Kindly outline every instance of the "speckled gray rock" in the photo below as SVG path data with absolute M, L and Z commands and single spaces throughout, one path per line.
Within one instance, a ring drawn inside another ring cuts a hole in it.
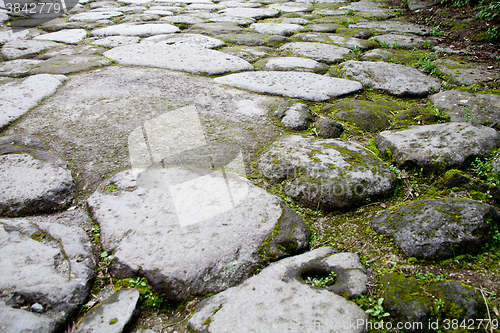
M 182 34 L 176 34 L 158 35 L 143 39 L 140 43 L 161 43 L 169 45 L 180 45 L 201 47 L 211 49 L 217 49 L 226 46 L 224 42 L 218 39 L 203 35 L 199 34 L 192 34 L 184 33 Z
M 0 312 L 2 332 L 20 332 L 31 327 L 32 332 L 50 332 L 63 329 L 67 319 L 73 315 L 79 304 L 85 300 L 88 295 L 95 273 L 94 249 L 92 242 L 80 225 L 88 225 L 89 219 L 84 210 L 77 209 L 70 212 L 53 215 L 26 218 L 0 219 L 0 251 L 2 255 L 0 259 L 3 268 L 0 273 Z M 18 309 L 22 306 L 30 307 L 37 303 L 43 305 L 43 314 L 38 314 Z M 3 306 L 4 301 L 8 307 Z
M 316 43 L 304 42 L 298 42 L 294 43 L 288 43 L 280 47 L 279 49 L 282 53 L 286 52 L 290 52 L 292 55 L 311 58 L 317 61 L 328 63 L 328 64 L 335 63 L 342 61 L 346 55 L 350 53 L 349 49 L 332 45 Z
M 126 327 L 130 327 L 133 319 L 138 314 L 136 308 L 138 304 L 140 296 L 139 292 L 135 289 L 123 289 L 116 292 L 110 297 L 89 312 L 85 316 L 78 326 L 76 333 L 91 333 L 95 332 L 108 333 L 122 333 Z
M 279 11 L 274 9 L 266 8 L 228 8 L 219 12 L 220 13 L 229 16 L 247 18 L 251 18 L 257 20 L 276 17 L 279 15 Z
M 69 44 L 77 44 L 81 41 L 86 38 L 87 32 L 83 29 L 66 29 L 55 32 L 49 33 L 35 37 L 34 40 L 41 40 L 59 42 Z
M 90 33 L 94 36 L 103 37 L 117 35 L 126 36 L 147 37 L 160 34 L 164 34 L 175 33 L 180 31 L 180 29 L 173 25 L 165 23 L 161 24 L 137 24 L 125 23 L 123 24 L 115 25 L 107 27 L 95 29 Z
M 314 7 L 308 4 L 304 4 L 292 2 L 284 2 L 282 3 L 278 3 L 269 5 L 268 8 L 269 8 L 280 11 L 284 13 L 308 12 L 312 12 L 314 8 Z
M 486 156 L 494 149 L 500 147 L 500 134 L 491 128 L 463 123 L 451 123 L 417 126 L 401 131 L 385 131 L 380 133 L 375 140 L 376 148 L 384 154 L 389 149 L 397 164 L 406 168 L 422 168 L 427 172 L 442 171 L 449 168 L 460 168 L 468 159 L 480 156 Z
M 301 71 L 318 73 L 328 70 L 329 66 L 311 59 L 296 57 L 272 57 L 262 61 L 264 70 L 273 71 Z
M 349 25 L 350 28 L 354 28 L 371 29 L 380 31 L 402 33 L 410 33 L 422 36 L 426 36 L 430 34 L 431 30 L 428 26 L 420 25 L 415 24 L 401 21 L 368 21 Z
M 111 61 L 100 55 L 85 55 L 81 56 L 74 56 L 68 59 L 68 56 L 57 56 L 39 63 L 31 70 L 30 74 L 67 74 L 85 71 L 98 67 L 111 65 Z
M 69 21 L 72 22 L 93 22 L 101 20 L 106 20 L 111 18 L 123 16 L 125 14 L 123 13 L 118 11 L 114 11 L 112 10 L 116 8 L 109 8 L 110 10 L 97 11 L 93 11 L 81 13 L 73 15 L 70 16 Z
M 306 130 L 309 126 L 310 122 L 313 121 L 313 116 L 309 108 L 305 104 L 301 103 L 295 103 L 285 110 L 282 117 L 280 117 L 282 125 L 292 130 Z
M 466 91 L 458 90 L 449 90 L 437 94 L 431 95 L 430 98 L 436 107 L 445 112 L 450 116 L 451 121 L 458 122 L 468 122 L 474 124 L 480 124 L 490 126 L 491 124 L 500 122 L 500 96 L 493 94 L 470 93 Z
M 139 37 L 133 36 L 111 36 L 100 39 L 99 39 L 91 43 L 92 45 L 101 46 L 108 48 L 112 48 L 124 45 L 137 43 L 140 39 Z
M 273 35 L 277 35 L 290 36 L 297 32 L 305 30 L 301 25 L 295 24 L 273 23 L 255 23 L 249 26 L 251 27 L 249 28 L 259 33 Z
M 466 253 L 474 253 L 480 250 L 483 245 L 492 239 L 492 230 L 500 224 L 500 215 L 493 206 L 476 201 L 452 198 L 454 199 L 441 199 L 417 201 L 402 205 L 396 209 L 388 210 L 371 220 L 370 225 L 376 232 L 392 237 L 399 248 L 409 257 L 414 257 L 420 259 L 431 259 L 440 260 Z
M 214 333 L 234 331 L 236 329 L 241 332 L 302 332 L 306 325 L 323 328 L 329 332 L 365 332 L 364 322 L 368 320 L 367 314 L 355 304 L 336 294 L 321 288 L 316 288 L 305 284 L 301 275 L 310 271 L 315 270 L 326 272 L 334 271 L 338 274 L 349 271 L 358 272 L 365 277 L 357 281 L 357 285 L 365 285 L 367 281 L 357 255 L 350 253 L 332 254 L 332 248 L 320 248 L 302 255 L 285 259 L 273 264 L 238 286 L 206 299 L 198 306 L 198 310 L 188 323 L 188 327 L 196 332 L 207 332 Z M 363 325 L 351 327 L 350 323 L 362 322 Z M 342 281 L 339 275 L 337 285 L 345 284 L 346 280 Z
M 396 64 L 381 62 L 346 61 L 340 65 L 342 78 L 351 78 L 360 82 L 367 87 L 384 91 L 392 95 L 403 97 L 426 97 L 430 92 L 440 90 L 441 84 L 439 80 L 430 76 L 426 75 L 412 67 Z
M 15 78 L 18 77 L 24 77 L 30 74 L 31 70 L 41 63 L 42 61 L 38 60 L 28 59 L 18 59 L 5 62 L 0 62 L 0 76 L 6 76 Z
M 135 44 L 118 47 L 105 52 L 104 55 L 119 64 L 125 65 L 148 66 L 184 71 L 195 74 L 204 75 L 217 75 L 235 71 L 252 70 L 253 66 L 245 60 L 217 51 L 203 48 L 188 46 L 173 46 L 164 44 L 148 43 L 143 44 Z
M 310 231 L 305 223 L 279 199 L 252 185 L 245 179 L 230 173 L 223 173 L 191 167 L 176 167 L 163 169 L 146 169 L 136 178 L 131 171 L 121 172 L 108 181 L 87 200 L 93 216 L 101 229 L 101 242 L 105 250 L 114 254 L 115 260 L 111 266 L 112 275 L 118 278 L 133 277 L 140 274 L 145 276 L 157 292 L 164 293 L 167 299 L 178 301 L 193 295 L 219 292 L 242 282 L 267 258 L 280 258 L 287 254 L 301 252 L 308 247 Z M 116 191 L 110 192 L 105 188 L 110 185 L 116 186 Z
M 321 102 L 333 97 L 339 96 L 352 93 L 359 91 L 362 87 L 359 82 L 327 77 L 311 73 L 295 72 L 283 72 L 272 71 L 268 72 L 249 72 L 232 74 L 216 78 L 213 81 L 256 92 L 280 95 L 287 97 L 298 98 L 306 100 Z
M 274 55 L 273 49 L 269 47 L 263 46 L 252 47 L 248 46 L 233 46 L 231 47 L 224 47 L 221 51 L 241 58 L 247 61 L 252 62 L 259 60 L 259 59 L 269 57 Z
M 1 130 L 20 117 L 29 110 L 37 105 L 40 101 L 54 93 L 62 85 L 62 81 L 66 79 L 61 77 L 46 74 L 29 77 L 23 80 L 18 80 L 0 86 L 0 107 L 2 110 L 2 114 L 0 114 L 0 128 Z
M 376 48 L 378 45 L 375 41 L 362 39 L 359 38 L 347 37 L 331 35 L 329 38 L 333 43 L 347 48 L 352 49 L 366 50 Z
M 340 123 L 333 120 L 327 119 L 321 119 L 317 122 L 316 127 L 316 128 L 318 135 L 318 136 L 329 139 L 332 138 L 339 138 L 342 134 L 344 130 L 343 125 Z
M 396 34 L 386 34 L 373 37 L 370 40 L 376 41 L 383 45 L 384 44 L 390 47 L 396 48 L 411 49 L 417 49 L 421 48 L 425 40 L 422 38 L 414 35 L 406 34 L 408 35 Z
M 40 53 L 47 50 L 55 47 L 61 44 L 56 43 L 48 41 L 26 40 L 20 40 L 16 41 L 12 41 L 5 44 L 4 45 L 1 50 L 1 54 L 4 60 L 11 60 L 19 58 L 30 58 L 34 57 Z
M 356 144 L 333 139 L 319 140 L 313 140 L 296 135 L 282 137 L 269 146 L 261 155 L 258 161 L 258 167 L 262 175 L 273 183 L 284 183 L 284 193 L 294 199 L 301 202 L 314 209 L 319 208 L 327 210 L 344 209 L 352 208 L 363 203 L 368 199 L 372 199 L 390 194 L 393 189 L 395 178 L 394 174 L 373 154 L 361 146 Z
M 450 78 L 451 82 L 457 85 L 470 85 L 479 83 L 492 82 L 500 78 L 500 71 L 498 68 L 494 68 L 488 64 L 474 63 L 460 61 L 456 61 L 449 59 L 440 59 L 436 61 L 437 68 L 438 67 L 444 75 Z

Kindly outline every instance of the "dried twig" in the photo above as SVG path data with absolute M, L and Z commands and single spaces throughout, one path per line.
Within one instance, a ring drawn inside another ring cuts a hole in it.
M 484 292 L 482 288 L 474 288 L 480 291 L 486 306 L 487 310 L 490 328 L 490 333 L 493 333 L 493 330 L 491 317 L 489 308 Z M 484 327 L 486 332 L 488 332 L 487 327 L 483 325 Z

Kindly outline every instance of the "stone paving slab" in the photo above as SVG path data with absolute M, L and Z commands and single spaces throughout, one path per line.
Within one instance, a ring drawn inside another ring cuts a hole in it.
M 103 28 L 99 28 L 92 31 L 91 33 L 93 36 L 102 37 L 117 35 L 126 36 L 147 37 L 155 35 L 164 34 L 175 33 L 181 31 L 176 26 L 168 24 L 135 24 L 123 23 L 125 24 L 116 25 Z
M 163 43 L 169 45 L 178 45 L 193 46 L 211 49 L 218 49 L 227 45 L 224 42 L 218 39 L 203 35 L 199 34 L 192 34 L 184 33 L 182 34 L 176 34 L 158 35 L 146 38 L 144 38 L 140 43 Z
M 118 47 L 104 53 L 105 56 L 113 60 L 118 64 L 124 65 L 147 66 L 184 71 L 194 74 L 203 75 L 218 75 L 230 72 L 249 70 L 254 68 L 251 64 L 244 60 L 218 51 L 189 46 L 172 46 L 164 44 L 148 44 L 134 44 Z
M 371 29 L 379 31 L 391 32 L 402 33 L 410 33 L 422 36 L 426 36 L 430 35 L 431 30 L 429 27 L 406 22 L 398 21 L 368 21 L 349 25 L 349 28 L 356 28 Z
M 327 100 L 331 98 L 356 92 L 361 90 L 362 86 L 359 82 L 334 78 L 326 77 L 311 73 L 293 72 L 249 72 L 232 74 L 213 79 L 215 82 L 230 85 L 238 88 L 245 89 L 256 92 L 283 96 L 319 102 Z
M 28 76 L 33 69 L 43 61 L 38 60 L 28 59 L 19 59 L 6 62 L 0 62 L 0 76 L 6 76 L 15 78 Z
M 77 44 L 81 41 L 87 36 L 87 32 L 83 29 L 66 29 L 46 34 L 35 37 L 36 40 L 44 40 L 64 43 L 69 44 Z
M 328 64 L 337 63 L 343 60 L 345 56 L 351 53 L 349 49 L 332 45 L 323 44 L 319 43 L 297 42 L 298 43 L 288 43 L 280 47 L 279 50 L 282 52 L 289 52 L 293 55 L 311 58 L 317 61 L 328 63 Z
M 30 58 L 34 57 L 40 53 L 60 45 L 55 42 L 46 41 L 28 40 L 19 40 L 17 41 L 12 41 L 5 44 L 1 49 L 1 56 L 6 60 L 12 60 L 20 58 Z

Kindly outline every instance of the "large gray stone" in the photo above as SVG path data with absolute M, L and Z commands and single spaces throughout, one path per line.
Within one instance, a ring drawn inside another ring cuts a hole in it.
M 123 24 L 115 25 L 107 27 L 95 29 L 90 33 L 94 36 L 103 37 L 117 35 L 126 36 L 147 37 L 162 34 L 176 33 L 180 31 L 180 29 L 173 25 L 165 23 L 163 24 L 137 24 L 125 23 Z
M 431 30 L 428 26 L 420 25 L 406 22 L 402 21 L 368 21 L 349 25 L 350 28 L 354 28 L 371 29 L 379 31 L 389 32 L 404 33 L 410 33 L 422 36 L 426 36 L 430 34 Z
M 0 45 L 2 45 L 10 41 L 21 40 L 25 39 L 30 36 L 30 32 L 28 29 L 24 29 L 17 31 L 13 31 L 13 29 L 6 27 L 0 27 Z
M 373 37 L 370 39 L 394 48 L 413 49 L 417 49 L 421 48 L 424 43 L 424 39 L 420 37 L 414 35 L 406 34 L 408 35 L 396 34 L 386 34 Z
M 360 82 L 367 87 L 384 91 L 392 95 L 403 97 L 424 97 L 434 90 L 440 90 L 441 84 L 439 80 L 430 76 L 426 75 L 412 67 L 397 64 L 382 62 L 371 62 L 355 61 L 351 60 L 340 65 L 342 77 L 347 78 L 351 78 Z
M 500 223 L 500 215 L 493 206 L 480 202 L 464 199 L 454 199 L 440 199 L 418 201 L 405 204 L 395 209 L 388 210 L 371 220 L 370 225 L 377 232 L 394 238 L 396 245 L 409 257 L 414 257 L 420 259 L 431 259 L 442 260 L 456 255 L 477 252 L 488 242 L 492 239 L 493 231 Z
M 316 73 L 325 71 L 329 68 L 328 65 L 321 63 L 311 59 L 296 57 L 272 57 L 274 58 L 269 58 L 262 61 L 264 70 L 275 71 L 297 71 L 314 72 Z
M 86 55 L 81 56 L 75 56 L 71 57 L 63 56 L 57 56 L 39 63 L 31 70 L 31 74 L 67 74 L 90 70 L 94 68 L 111 65 L 111 61 L 100 55 Z
M 366 50 L 370 49 L 375 48 L 379 45 L 374 41 L 357 38 L 349 37 L 345 37 L 333 35 L 332 35 L 328 37 L 333 43 L 350 49 Z
M 230 289 L 202 301 L 193 317 L 188 321 L 188 327 L 196 332 L 232 332 L 236 329 L 240 332 L 303 332 L 305 327 L 314 327 L 314 330 L 333 332 L 366 332 L 365 324 L 368 320 L 368 315 L 354 303 L 325 289 L 313 287 L 304 283 L 302 275 L 312 271 L 328 272 L 333 271 L 337 274 L 337 286 L 344 285 L 335 291 L 342 293 L 342 289 L 350 294 L 345 285 L 361 285 L 363 290 L 367 279 L 357 255 L 350 253 L 332 254 L 332 248 L 320 248 L 302 255 L 285 259 L 271 265 L 239 286 Z M 355 278 L 351 273 L 358 273 Z M 342 275 L 349 278 L 343 280 Z
M 265 93 L 319 102 L 327 100 L 333 97 L 349 94 L 359 91 L 362 87 L 359 82 L 327 77 L 312 73 L 296 72 L 284 72 L 271 71 L 267 72 L 249 72 L 232 74 L 221 77 L 215 78 L 214 81 L 219 83 L 233 86 L 239 88 L 261 93 Z
M 33 69 L 43 61 L 38 60 L 28 59 L 17 59 L 10 61 L 4 62 L 0 62 L 0 76 L 6 76 L 15 78 L 18 77 L 23 77 L 28 76 Z
M 18 216 L 48 213 L 60 210 L 66 207 L 71 203 L 76 191 L 76 186 L 70 172 L 64 165 L 62 161 L 49 161 L 37 159 L 29 154 L 19 154 L 8 154 L 0 156 L 0 164 L 2 171 L 0 174 L 0 186 L 2 189 L 0 193 L 0 215 L 7 216 Z
M 145 44 L 135 44 L 118 47 L 105 52 L 104 55 L 119 64 L 125 65 L 148 66 L 184 71 L 194 74 L 205 75 L 218 75 L 230 72 L 248 70 L 252 70 L 253 66 L 243 59 L 217 51 L 208 49 L 189 46 L 174 46 L 154 43 L 154 44 L 147 43 Z
M 311 58 L 317 61 L 328 63 L 328 64 L 335 63 L 342 61 L 346 55 L 350 53 L 349 49 L 332 45 L 323 44 L 319 43 L 301 42 L 294 43 L 288 43 L 280 47 L 279 49 L 282 53 L 285 52 L 289 52 L 293 55 L 298 56 Z
M 438 69 L 446 76 L 449 77 L 451 82 L 457 85 L 470 85 L 488 82 L 494 82 L 500 78 L 500 70 L 492 68 L 493 66 L 486 64 L 463 62 L 456 61 L 449 59 L 440 59 L 436 61 Z
M 205 169 L 185 166 L 161 169 L 149 168 L 135 177 L 133 170 L 121 172 L 108 181 L 87 200 L 94 219 L 100 225 L 102 247 L 107 251 L 114 254 L 115 261 L 111 266 L 112 275 L 117 278 L 133 277 L 139 274 L 145 276 L 157 292 L 164 294 L 168 299 L 178 301 L 193 295 L 216 293 L 238 284 L 250 276 L 254 269 L 261 266 L 266 260 L 280 258 L 286 255 L 303 251 L 308 247 L 310 231 L 305 223 L 279 199 L 252 185 L 245 179 L 230 173 L 215 172 Z M 195 159 L 202 164 L 205 157 L 199 154 L 185 157 L 186 161 Z M 215 159 L 216 167 L 224 166 L 223 161 Z M 174 155 L 171 163 L 182 164 Z M 166 158 L 162 164 L 170 164 Z
M 69 17 L 69 21 L 72 22 L 93 22 L 101 20 L 106 20 L 111 18 L 123 16 L 124 14 L 118 11 L 114 11 L 112 10 L 117 8 L 107 8 L 110 10 L 100 11 L 93 11 L 76 14 Z
M 203 35 L 199 34 L 190 34 L 184 33 L 182 34 L 176 34 L 158 35 L 143 39 L 140 43 L 160 43 L 170 45 L 179 45 L 201 47 L 211 49 L 217 49 L 227 45 L 224 42 L 218 39 Z
M 288 13 L 307 12 L 312 12 L 314 8 L 314 7 L 308 4 L 304 4 L 293 2 L 283 2 L 281 3 L 277 3 L 269 5 L 268 8 L 269 8 L 280 11 L 284 13 Z
M 58 43 L 48 41 L 26 40 L 18 40 L 16 41 L 12 41 L 5 44 L 4 45 L 1 50 L 1 56 L 6 60 L 11 60 L 19 58 L 30 58 L 34 57 L 40 53 L 55 47 L 59 45 Z
M 33 39 L 37 40 L 41 40 L 59 42 L 69 44 L 77 44 L 81 41 L 86 38 L 87 32 L 83 29 L 65 29 L 59 31 L 45 34 L 38 36 Z
M 110 36 L 100 39 L 99 39 L 91 43 L 93 45 L 102 46 L 108 48 L 112 48 L 129 44 L 133 44 L 138 42 L 140 39 L 140 37 L 132 36 Z
M 137 289 L 121 289 L 89 312 L 85 316 L 78 326 L 76 333 L 92 333 L 96 332 L 105 333 L 122 333 L 125 328 L 129 327 L 137 313 L 136 308 L 138 304 L 140 295 Z
M 29 110 L 37 105 L 41 101 L 47 97 L 55 93 L 58 88 L 62 85 L 63 78 L 47 74 L 42 74 L 29 77 L 23 80 L 17 80 L 0 86 L 0 107 L 3 111 L 0 115 L 0 130 L 6 127 L 11 123 L 19 118 Z
M 456 122 L 467 122 L 478 125 L 478 124 L 489 126 L 500 121 L 500 96 L 493 94 L 470 93 L 466 91 L 458 90 L 450 90 L 432 95 L 429 97 L 436 107 L 445 112 L 450 116 L 451 121 Z
M 292 136 L 285 136 L 271 144 L 261 155 L 258 162 L 258 167 L 263 177 L 274 183 L 284 183 L 284 193 L 294 199 L 301 202 L 314 209 L 319 208 L 327 210 L 344 209 L 349 209 L 366 202 L 367 199 L 373 199 L 390 194 L 393 190 L 395 176 L 377 157 L 363 147 L 357 144 L 333 139 L 319 140 L 314 140 L 296 135 Z
M 259 33 L 273 35 L 277 35 L 290 36 L 297 32 L 305 30 L 301 25 L 296 24 L 274 23 L 255 23 L 249 26 L 251 29 Z
M 219 12 L 220 14 L 224 14 L 228 16 L 247 18 L 251 18 L 257 20 L 268 18 L 276 17 L 279 15 L 279 11 L 274 9 L 266 8 L 228 8 Z
M 2 332 L 23 332 L 25 328 L 30 332 L 52 332 L 64 329 L 67 320 L 73 315 L 77 308 L 88 296 L 95 273 L 94 247 L 91 240 L 79 225 L 88 225 L 89 221 L 85 211 L 78 209 L 73 211 L 54 215 L 26 218 L 0 219 L 0 261 L 3 267 L 0 273 L 0 304 L 5 303 L 10 309 L 1 305 L 0 315 Z M 18 309 L 25 306 L 29 308 L 36 303 L 42 305 L 41 315 Z
M 430 172 L 442 171 L 449 168 L 459 168 L 467 161 L 479 156 L 488 156 L 492 150 L 500 147 L 500 134 L 491 128 L 463 123 L 451 123 L 417 126 L 401 131 L 385 131 L 380 133 L 375 140 L 376 148 L 384 154 L 388 149 L 397 164 L 406 168 L 421 168 L 425 171 Z

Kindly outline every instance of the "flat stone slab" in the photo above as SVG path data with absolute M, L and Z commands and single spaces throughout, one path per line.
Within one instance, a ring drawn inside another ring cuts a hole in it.
M 486 156 L 494 149 L 500 147 L 500 134 L 492 128 L 481 126 L 476 126 L 469 124 L 456 122 L 452 123 L 416 126 L 400 131 L 385 131 L 380 133 L 375 140 L 376 148 L 383 153 L 390 149 L 395 161 L 399 166 L 422 168 L 426 171 L 439 171 L 450 168 L 459 168 L 470 158 Z
M 306 4 L 292 2 L 288 3 L 282 2 L 284 3 L 277 3 L 269 5 L 268 8 L 283 12 L 284 13 L 293 13 L 304 12 L 306 13 L 314 11 L 314 7 L 310 5 Z
M 37 105 L 41 101 L 47 97 L 55 93 L 62 83 L 66 78 L 57 77 L 52 75 L 43 74 L 29 77 L 23 80 L 17 80 L 0 86 L 0 109 L 2 109 L 2 114 L 0 114 L 0 130 L 6 127 L 12 122 L 16 120 L 29 110 Z
M 305 284 L 301 275 L 315 269 L 326 273 L 332 271 L 339 275 L 338 282 L 343 272 L 358 272 L 363 275 L 363 268 L 356 255 L 351 253 L 332 254 L 333 248 L 320 248 L 302 255 L 284 259 L 264 269 L 257 275 L 252 277 L 239 286 L 231 288 L 223 292 L 202 301 L 193 317 L 188 322 L 188 327 L 196 332 L 211 332 L 215 333 L 232 331 L 236 328 L 243 332 L 303 332 L 306 325 L 312 325 L 316 328 L 320 327 L 329 332 L 365 332 L 365 324 L 368 320 L 368 315 L 354 303 L 330 291 Z M 363 323 L 357 326 L 350 323 Z M 357 282 L 363 284 L 363 278 Z
M 0 62 L 0 76 L 4 76 L 16 78 L 20 77 L 24 77 L 29 75 L 32 69 L 33 69 L 43 61 L 38 60 L 26 59 L 17 59 L 10 61 L 4 62 Z
M 59 56 L 54 57 L 39 63 L 35 68 L 31 70 L 31 74 L 41 74 L 45 73 L 50 74 L 70 74 L 90 70 L 97 67 L 107 66 L 112 64 L 110 60 L 98 55 L 88 55 L 86 56 L 75 56 L 71 57 Z
M 327 100 L 331 98 L 348 94 L 359 91 L 363 88 L 359 82 L 322 76 L 317 74 L 301 72 L 286 72 L 270 71 L 268 72 L 248 72 L 232 74 L 221 77 L 215 78 L 214 81 L 221 84 L 225 84 L 259 93 L 264 93 L 319 102 Z
M 282 137 L 270 145 L 261 155 L 258 162 L 258 167 L 261 175 L 273 183 L 284 183 L 283 192 L 295 200 L 299 201 L 314 209 L 318 208 L 327 210 L 348 209 L 364 203 L 368 199 L 385 196 L 393 191 L 395 176 L 380 159 L 358 144 L 333 139 L 319 140 L 313 140 L 296 135 Z
M 126 36 L 147 37 L 155 35 L 163 34 L 176 33 L 180 31 L 180 29 L 173 25 L 165 23 L 161 24 L 137 24 L 125 23 L 123 24 L 115 25 L 102 28 L 94 29 L 91 33 L 93 36 L 102 37 L 117 35 Z
M 203 35 L 199 34 L 192 34 L 184 33 L 182 34 L 178 34 L 158 35 L 143 39 L 140 43 L 160 43 L 168 45 L 180 45 L 200 47 L 210 49 L 217 49 L 226 46 L 224 42 L 218 39 Z
M 36 56 L 40 53 L 60 45 L 55 42 L 46 41 L 28 40 L 19 40 L 17 41 L 12 41 L 5 44 L 2 48 L 0 53 L 4 60 L 12 60 L 20 58 L 32 58 Z
M 254 23 L 250 25 L 250 29 L 251 29 L 259 33 L 265 34 L 276 35 L 290 36 L 297 32 L 305 30 L 302 26 L 297 24 L 275 23 Z
M 2 45 L 10 41 L 27 39 L 26 38 L 30 36 L 30 31 L 27 29 L 22 30 L 14 32 L 11 28 L 5 27 L 0 27 L 0 45 Z
M 73 15 L 70 16 L 68 20 L 71 22 L 93 22 L 101 20 L 107 20 L 111 18 L 123 16 L 125 14 L 124 13 L 117 11 L 108 10 L 106 11 L 94 11 L 81 13 Z M 114 8 L 109 8 L 112 9 L 116 9 Z
M 0 261 L 3 267 L 0 273 L 0 314 L 2 331 L 19 332 L 29 328 L 33 332 L 54 332 L 63 329 L 68 319 L 74 314 L 78 307 L 88 296 L 95 274 L 94 248 L 91 240 L 79 225 L 86 225 L 90 222 L 84 210 L 79 209 L 59 214 L 28 218 L 0 219 L 0 250 L 2 254 Z M 40 314 L 19 309 L 23 306 L 35 308 Z
M 132 36 L 111 36 L 100 39 L 99 39 L 91 43 L 92 45 L 101 46 L 108 48 L 112 48 L 125 45 L 138 43 L 140 39 L 140 37 Z
M 269 57 L 274 55 L 273 49 L 269 47 L 263 46 L 252 47 L 250 46 L 234 46 L 230 47 L 224 47 L 221 51 L 238 57 L 250 62 L 256 61 L 262 58 Z
M 479 124 L 489 126 L 499 121 L 500 117 L 500 96 L 492 94 L 487 94 L 471 93 L 460 90 L 449 90 L 437 94 L 431 95 L 430 98 L 436 107 L 445 112 L 450 116 L 451 121 L 456 122 L 468 122 L 479 126 Z
M 69 44 L 77 44 L 81 41 L 86 38 L 87 32 L 83 29 L 66 29 L 55 32 L 49 33 L 35 37 L 34 40 L 44 40 L 64 43 Z
M 395 34 L 385 34 L 370 38 L 370 40 L 376 41 L 383 45 L 395 48 L 412 49 L 418 49 L 422 47 L 425 41 L 423 38 L 413 35 L 407 34 L 409 35 Z
M 369 21 L 367 22 L 362 22 L 354 24 L 349 25 L 349 28 L 355 28 L 370 29 L 378 31 L 390 32 L 403 33 L 409 33 L 422 36 L 428 36 L 432 30 L 432 29 L 426 26 L 400 21 Z
M 117 278 L 133 277 L 139 273 L 145 276 L 157 292 L 164 293 L 168 299 L 178 301 L 193 295 L 219 292 L 240 283 L 268 258 L 279 258 L 285 255 L 305 250 L 308 246 L 310 232 L 306 224 L 278 198 L 252 185 L 245 179 L 230 173 L 214 172 L 210 170 L 186 166 L 161 169 L 150 168 L 145 170 L 135 177 L 132 171 L 123 171 L 104 183 L 87 201 L 95 221 L 99 224 L 101 231 L 101 240 L 104 250 L 114 254 L 115 261 L 111 268 L 112 275 Z M 282 246 L 283 240 L 289 245 Z M 284 252 L 278 248 L 289 249 Z
M 292 55 L 311 58 L 317 61 L 324 62 L 329 64 L 341 62 L 346 55 L 350 53 L 349 49 L 332 45 L 322 44 L 318 43 L 300 42 L 294 43 L 288 43 L 280 47 L 278 51 L 285 52 L 290 52 Z
M 163 44 L 133 44 L 114 48 L 104 53 L 105 56 L 113 60 L 117 63 L 123 65 L 148 66 L 188 72 L 193 74 L 204 75 L 218 75 L 230 72 L 249 70 L 254 68 L 250 63 L 240 58 L 217 51 L 203 48 L 188 46 L 174 46 Z
M 279 11 L 274 9 L 266 8 L 226 8 L 218 13 L 228 16 L 247 18 L 251 18 L 257 20 L 259 20 L 267 18 L 271 18 L 279 16 Z
M 396 244 L 408 257 L 414 257 L 418 259 L 428 259 L 443 260 L 461 254 L 474 253 L 480 250 L 486 243 L 491 241 L 492 228 L 500 224 L 500 215 L 494 207 L 481 202 L 464 199 L 454 198 L 450 199 L 442 199 L 418 201 L 403 205 L 395 209 L 388 210 L 371 220 L 370 224 L 373 229 L 379 233 L 393 237 Z
M 263 60 L 263 69 L 270 71 L 299 71 L 319 73 L 328 70 L 329 66 L 311 59 L 295 57 L 274 57 Z
M 379 45 L 375 42 L 370 40 L 360 39 L 361 38 L 345 37 L 332 35 L 328 37 L 333 43 L 350 49 L 355 49 L 366 50 L 374 48 L 375 48 Z
M 436 62 L 438 68 L 444 75 L 450 78 L 451 82 L 457 85 L 471 85 L 481 83 L 491 82 L 500 79 L 500 70 L 497 68 L 491 68 L 492 66 L 476 63 L 461 62 L 448 59 L 438 59 Z
M 342 78 L 350 78 L 360 82 L 366 87 L 383 91 L 395 96 L 404 97 L 424 97 L 434 90 L 439 90 L 441 86 L 441 82 L 437 79 L 427 75 L 412 67 L 396 64 L 383 62 L 357 61 L 352 60 L 342 63 L 340 66 Z
M 71 203 L 76 191 L 76 185 L 71 173 L 64 165 L 62 161 L 51 161 L 41 160 L 26 153 L 22 154 L 16 154 L 0 155 L 0 165 L 2 169 L 2 173 L 0 173 L 0 182 L 2 190 L 0 193 L 0 215 L 5 216 L 19 216 L 48 213 L 60 210 L 66 207 Z
M 102 303 L 88 312 L 78 326 L 76 333 L 90 333 L 94 332 L 109 333 L 122 333 L 127 325 L 131 323 L 138 311 L 136 309 L 139 301 L 140 295 L 137 289 L 123 289 L 116 292 Z

